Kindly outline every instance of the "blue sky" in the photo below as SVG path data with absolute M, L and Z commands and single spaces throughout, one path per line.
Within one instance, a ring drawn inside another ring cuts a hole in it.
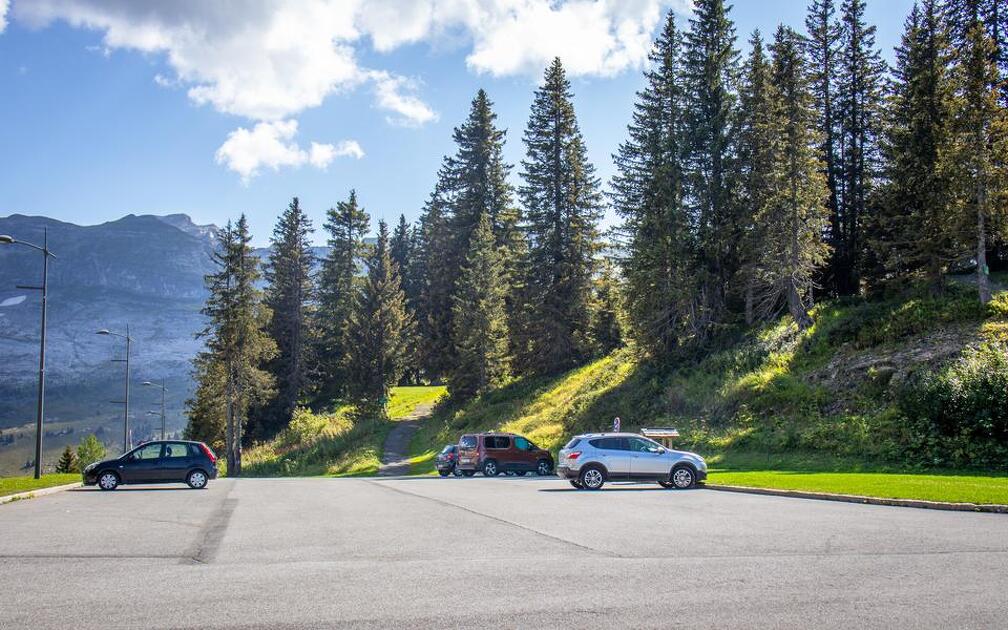
M 571 60 L 576 109 L 592 160 L 604 182 L 612 175 L 611 155 L 623 138 L 641 76 L 640 60 L 664 13 L 674 4 L 685 28 L 684 0 L 580 1 L 563 13 L 563 5 L 535 0 L 435 0 L 411 2 L 407 11 L 393 0 L 364 3 L 345 13 L 354 0 L 338 0 L 340 20 L 319 19 L 335 11 L 325 0 L 298 0 L 296 15 L 250 2 L 248 16 L 205 9 L 200 2 L 148 3 L 125 0 L 0 0 L 7 22 L 0 39 L 0 214 L 39 214 L 83 224 L 101 223 L 129 213 L 189 213 L 198 223 L 222 223 L 244 211 L 249 216 L 256 243 L 266 243 L 278 212 L 297 194 L 319 228 L 325 211 L 354 188 L 373 219 L 415 218 L 432 187 L 441 156 L 452 151 L 451 131 L 466 115 L 473 93 L 483 86 L 495 102 L 499 124 L 508 129 L 507 159 L 516 164 L 522 157 L 521 137 L 533 90 L 545 60 L 554 53 Z M 742 46 L 755 27 L 769 37 L 780 21 L 802 29 L 806 2 L 790 0 L 738 0 L 732 11 Z M 868 0 L 868 18 L 878 26 L 878 43 L 889 60 L 912 0 Z M 537 14 L 554 21 L 537 34 L 526 26 Z M 303 14 L 308 4 L 319 13 Z

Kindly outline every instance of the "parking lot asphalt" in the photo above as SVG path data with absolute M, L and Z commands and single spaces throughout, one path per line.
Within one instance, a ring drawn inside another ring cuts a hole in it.
M 898 628 L 1005 628 L 1008 610 L 1008 515 L 923 510 L 695 490 L 670 492 L 655 485 L 608 484 L 602 492 L 578 492 L 555 478 L 475 478 L 301 479 L 221 479 L 202 492 L 180 486 L 123 488 L 110 493 L 87 488 L 0 506 L 0 627 L 154 628 L 487 627 Z

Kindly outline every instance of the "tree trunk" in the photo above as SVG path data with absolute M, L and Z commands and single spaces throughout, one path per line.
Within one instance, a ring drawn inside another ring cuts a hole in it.
M 987 304 L 992 298 L 989 282 L 988 269 L 986 257 L 986 229 L 985 225 L 986 193 L 982 175 L 978 171 L 977 178 L 977 223 L 978 227 L 977 244 L 977 280 L 979 297 L 981 304 Z

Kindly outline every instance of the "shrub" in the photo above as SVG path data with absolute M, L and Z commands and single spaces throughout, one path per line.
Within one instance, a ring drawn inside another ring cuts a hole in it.
M 934 463 L 983 466 L 997 465 L 1003 467 L 1008 463 L 1008 346 L 995 342 L 966 350 L 958 360 L 941 370 L 925 373 L 905 386 L 899 396 L 899 408 L 912 429 L 911 445 L 918 453 Z
M 106 457 L 106 449 L 96 436 L 92 434 L 84 438 L 77 447 L 77 458 L 79 466 L 83 468 L 90 464 L 101 460 Z

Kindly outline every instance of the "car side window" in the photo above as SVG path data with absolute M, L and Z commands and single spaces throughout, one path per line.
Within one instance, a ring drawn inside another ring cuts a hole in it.
M 516 449 L 524 451 L 532 450 L 528 441 L 528 440 L 522 437 L 515 437 L 515 445 Z
M 137 460 L 153 460 L 158 459 L 161 455 L 162 444 L 151 444 L 134 451 L 132 459 Z
M 487 436 L 485 439 L 485 446 L 489 449 L 507 449 L 510 444 L 510 439 L 506 436 Z
M 171 458 L 175 459 L 180 458 L 185 458 L 189 457 L 189 452 L 187 444 L 177 443 L 170 443 L 165 445 L 165 458 Z
M 647 452 L 656 451 L 658 446 L 657 444 L 650 441 L 639 438 L 629 438 L 630 446 L 630 450 L 637 452 Z

